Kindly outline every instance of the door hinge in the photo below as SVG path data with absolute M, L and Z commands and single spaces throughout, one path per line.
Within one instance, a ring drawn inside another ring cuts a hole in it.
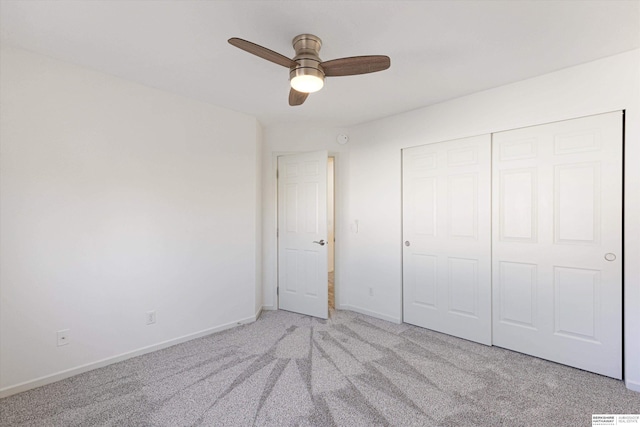
M 277 296 L 279 296 L 279 287 L 277 287 L 276 291 L 277 289 Z
M 278 239 L 279 235 L 279 229 L 276 229 L 276 236 Z
M 277 168 L 276 173 L 276 178 L 279 179 L 279 171 Z

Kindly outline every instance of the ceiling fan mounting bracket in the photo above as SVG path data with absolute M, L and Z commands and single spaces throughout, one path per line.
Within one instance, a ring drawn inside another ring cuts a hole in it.
M 291 41 L 297 56 L 304 53 L 315 54 L 317 57 L 322 46 L 322 42 L 320 38 L 314 35 L 310 34 L 300 34 Z

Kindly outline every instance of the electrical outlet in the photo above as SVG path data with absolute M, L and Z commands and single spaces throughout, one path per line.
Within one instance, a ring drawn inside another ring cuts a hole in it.
M 63 346 L 69 344 L 69 334 L 70 330 L 68 329 L 63 329 L 65 330 L 61 330 L 57 331 L 57 346 Z
M 149 311 L 147 312 L 146 313 L 146 324 L 148 325 L 155 324 L 156 322 L 156 311 Z

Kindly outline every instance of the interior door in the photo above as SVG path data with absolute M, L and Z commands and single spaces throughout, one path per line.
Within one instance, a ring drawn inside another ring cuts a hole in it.
M 622 116 L 617 112 L 497 133 L 493 137 L 493 294 L 494 344 L 503 347 L 612 377 L 622 377 Z
M 324 151 L 278 156 L 278 278 L 279 308 L 324 319 L 328 318 L 327 219 L 327 165 L 328 153 Z
M 403 151 L 403 320 L 408 323 L 489 345 L 491 344 L 491 201 L 491 136 L 486 135 L 404 149 Z

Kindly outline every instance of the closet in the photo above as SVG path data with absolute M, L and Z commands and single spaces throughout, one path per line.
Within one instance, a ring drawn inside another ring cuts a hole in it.
M 403 150 L 403 314 L 405 322 L 490 345 L 495 345 L 616 378 L 622 378 L 622 111 L 410 148 Z

